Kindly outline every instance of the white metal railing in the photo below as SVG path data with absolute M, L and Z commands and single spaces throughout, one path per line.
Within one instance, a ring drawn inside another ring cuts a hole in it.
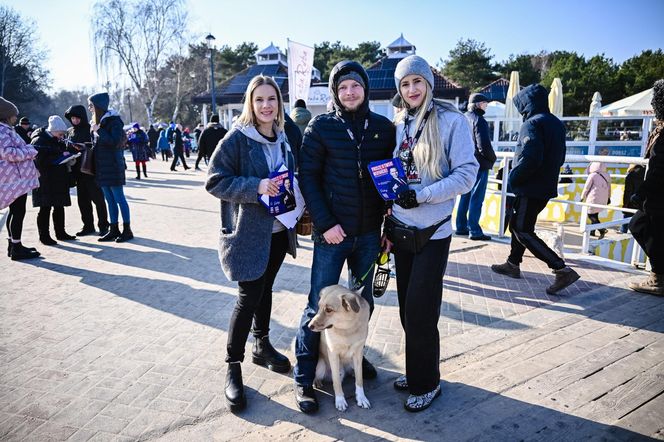
M 643 157 L 649 133 L 652 128 L 654 116 L 648 115 L 641 116 L 581 117 L 562 117 L 561 119 L 568 130 L 567 148 L 570 153 L 581 153 L 585 155 L 604 154 L 617 156 L 627 151 L 631 152 L 630 156 Z M 499 151 L 513 151 L 516 145 L 519 129 L 522 123 L 522 119 L 507 119 L 500 117 L 486 117 L 487 122 L 493 126 L 492 139 L 494 150 Z
M 590 238 L 590 231 L 608 227 L 621 226 L 630 222 L 629 217 L 597 224 L 587 224 L 587 217 L 588 208 L 593 207 L 613 211 L 618 210 L 622 212 L 636 213 L 636 210 L 609 205 L 602 205 L 554 198 L 549 201 L 582 207 L 581 212 L 579 231 L 583 234 L 582 249 L 585 254 L 588 250 Z M 500 184 L 500 190 L 487 189 L 487 193 L 500 194 L 499 229 L 498 236 L 505 236 L 505 218 L 507 197 L 514 197 L 515 195 L 507 191 L 507 182 L 511 166 L 511 161 L 514 157 L 514 152 L 495 152 L 503 168 L 502 179 L 489 178 L 489 182 Z M 639 164 L 647 167 L 648 160 L 641 158 L 598 155 L 566 155 L 565 163 L 581 163 L 600 162 L 618 165 Z M 632 251 L 631 264 L 638 267 L 645 265 L 644 255 L 638 243 L 634 241 Z M 577 177 L 580 175 L 572 175 Z

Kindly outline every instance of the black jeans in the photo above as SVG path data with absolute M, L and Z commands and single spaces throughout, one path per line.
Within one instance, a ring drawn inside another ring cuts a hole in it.
M 24 218 L 26 213 L 27 193 L 18 198 L 9 205 L 9 213 L 6 222 L 7 229 L 10 239 L 18 241 L 21 239 Z
M 439 361 L 440 357 L 440 342 L 438 328 L 442 298 L 443 278 L 447 266 L 451 236 L 438 240 L 430 240 L 418 254 L 394 251 L 400 319 L 406 338 L 406 375 L 410 393 L 414 395 L 421 395 L 435 389 L 440 383 Z
M 94 176 L 81 173 L 77 177 L 77 201 L 81 216 L 84 228 L 94 229 L 94 223 L 92 203 L 94 203 L 96 211 L 98 222 L 97 226 L 102 230 L 108 228 L 109 224 L 105 199 L 100 187 L 96 184 Z
M 177 164 L 179 158 L 185 170 L 189 168 L 186 163 L 184 155 L 184 152 L 181 150 L 175 150 L 173 160 L 171 166 L 171 170 L 174 170 Z
M 40 237 L 49 236 L 50 227 L 49 226 L 50 222 L 49 218 L 51 213 L 51 209 L 53 209 L 52 215 L 54 228 L 57 237 L 66 233 L 65 230 L 65 211 L 63 206 L 41 206 L 38 212 L 37 219 L 38 229 Z
M 199 148 L 197 158 L 195 164 L 195 168 L 198 168 L 200 162 L 202 158 L 207 166 L 209 158 L 205 151 Z
M 538 215 L 547 205 L 549 199 L 537 199 L 520 196 L 516 196 L 514 200 L 513 211 L 510 221 L 509 229 L 512 233 L 511 244 L 511 250 L 508 260 L 513 264 L 517 265 L 521 263 L 526 249 L 527 249 L 537 258 L 543 261 L 553 270 L 558 270 L 565 267 L 564 261 L 543 242 L 535 233 L 535 227 Z
M 262 276 L 256 280 L 238 282 L 239 292 L 235 307 L 231 317 L 228 334 L 226 363 L 243 361 L 245 346 L 253 320 L 253 334 L 257 339 L 269 335 L 269 326 L 271 314 L 272 298 L 272 288 L 278 272 L 284 260 L 288 247 L 288 239 L 287 230 L 272 234 L 269 259 L 266 270 Z

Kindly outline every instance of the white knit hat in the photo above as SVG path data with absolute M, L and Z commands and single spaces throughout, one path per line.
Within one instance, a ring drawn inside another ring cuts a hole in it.
M 48 118 L 48 124 L 47 131 L 51 132 L 60 131 L 67 131 L 67 127 L 62 118 L 56 115 L 53 115 Z

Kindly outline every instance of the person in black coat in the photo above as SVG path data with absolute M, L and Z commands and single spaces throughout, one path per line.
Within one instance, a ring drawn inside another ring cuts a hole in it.
M 156 159 L 156 154 L 158 142 L 159 132 L 155 129 L 153 124 L 150 124 L 147 134 L 149 141 L 149 155 L 152 159 Z
M 311 274 L 311 287 L 296 338 L 295 351 L 298 363 L 294 370 L 296 403 L 302 412 L 313 413 L 319 408 L 313 385 L 320 335 L 310 330 L 308 324 L 318 309 L 319 293 L 322 288 L 338 283 L 343 263 L 347 262 L 352 275 L 359 279 L 368 274 L 360 284 L 364 287 L 372 288 L 373 272 L 369 271 L 374 264 L 381 249 L 380 230 L 386 205 L 374 185 L 367 168 L 369 162 L 391 158 L 396 142 L 395 127 L 388 119 L 369 110 L 369 81 L 366 71 L 359 63 L 345 60 L 339 63 L 332 69 L 329 85 L 330 93 L 334 100 L 334 111 L 317 116 L 310 122 L 304 135 L 300 153 L 299 184 L 313 222 L 314 257 Z M 365 380 L 376 377 L 376 369 L 363 358 L 363 373 Z M 372 289 L 364 289 L 362 295 L 373 309 Z
M 512 234 L 510 254 L 505 263 L 491 265 L 493 272 L 521 279 L 520 266 L 526 249 L 549 266 L 555 275 L 555 282 L 545 290 L 549 294 L 556 294 L 579 279 L 579 274 L 566 265 L 564 259 L 556 254 L 535 232 L 537 217 L 546 206 L 550 198 L 556 197 L 560 170 L 566 156 L 565 127 L 556 116 L 550 113 L 548 106 L 548 95 L 546 89 L 539 84 L 533 84 L 521 90 L 514 99 L 515 106 L 524 119 L 520 131 L 514 158 L 514 166 L 508 177 L 508 187 L 515 195 L 512 214 L 509 227 Z
M 481 94 L 477 93 L 470 96 L 468 110 L 465 115 L 471 125 L 473 133 L 473 139 L 475 146 L 475 157 L 479 164 L 479 168 L 475 183 L 472 189 L 460 197 L 456 218 L 456 235 L 470 235 L 470 240 L 491 240 L 490 236 L 484 234 L 479 222 L 488 181 L 488 174 L 496 160 L 496 156 L 492 147 L 488 124 L 483 116 L 488 105 L 488 98 Z
M 187 166 L 186 161 L 184 155 L 184 144 L 182 136 L 181 126 L 178 124 L 175 129 L 172 133 L 173 144 L 174 148 L 174 154 L 172 163 L 170 169 L 172 171 L 176 171 L 176 167 L 178 160 L 180 160 L 185 170 L 191 168 Z
M 91 128 L 94 142 L 95 178 L 97 183 L 101 188 L 107 203 L 110 220 L 110 228 L 107 234 L 101 237 L 98 241 L 105 242 L 111 241 L 122 242 L 132 239 L 133 235 L 130 226 L 130 212 L 123 188 L 126 182 L 125 177 L 125 169 L 124 150 L 127 138 L 124 128 L 124 124 L 116 110 L 109 109 L 110 97 L 106 92 L 91 95 L 88 99 L 88 108 L 93 112 Z M 123 232 L 119 231 L 119 212 L 121 212 L 123 221 Z
M 108 232 L 109 226 L 106 204 L 101 188 L 97 184 L 93 175 L 81 171 L 81 161 L 80 158 L 72 168 L 72 172 L 76 180 L 77 196 L 77 201 L 83 224 L 82 229 L 75 235 L 82 236 L 96 233 L 94 222 L 92 204 L 94 204 L 97 215 L 99 233 L 102 237 Z M 75 105 L 66 110 L 64 116 L 72 125 L 67 132 L 67 141 L 76 144 L 79 149 L 88 151 L 87 155 L 92 155 L 92 140 L 88 115 L 84 105 Z
M 645 169 L 643 165 L 633 164 L 628 167 L 625 179 L 622 206 L 624 208 L 635 209 L 639 209 L 641 205 L 632 201 L 632 196 L 637 193 L 637 191 L 644 181 L 645 177 Z M 628 224 L 623 224 L 621 227 L 621 233 L 628 233 Z M 623 218 L 630 218 L 634 215 L 629 212 L 623 212 Z
M 199 164 L 202 158 L 207 166 L 209 159 L 220 140 L 225 136 L 228 131 L 219 123 L 219 115 L 214 114 L 211 118 L 210 122 L 202 132 L 198 140 L 198 153 L 195 165 L 195 170 L 200 170 Z
M 61 161 L 64 156 L 71 156 L 71 152 L 67 148 L 64 139 L 67 127 L 63 120 L 58 116 L 49 116 L 48 127 L 39 129 L 34 132 L 31 143 L 38 151 L 35 163 L 40 174 L 40 187 L 33 190 L 32 197 L 33 207 L 39 207 L 37 222 L 40 241 L 46 245 L 54 245 L 58 243 L 50 236 L 50 226 L 51 208 L 55 233 L 58 240 L 73 240 L 77 238 L 65 232 L 65 214 L 64 207 L 72 205 L 69 191 L 73 178 L 69 170 L 70 165 Z
M 649 277 L 642 281 L 630 283 L 629 288 L 636 291 L 660 296 L 664 296 L 664 227 L 664 155 L 664 79 L 660 79 L 654 83 L 652 103 L 656 119 L 654 128 L 649 137 L 646 149 L 645 157 L 648 161 L 647 171 L 643 182 L 636 191 L 631 200 L 640 208 L 630 221 L 629 229 L 650 260 L 651 270 Z
M 23 140 L 26 144 L 30 144 L 31 140 L 30 132 L 31 126 L 29 119 L 27 117 L 23 117 L 19 120 L 19 124 L 15 125 L 14 128 L 16 132 Z

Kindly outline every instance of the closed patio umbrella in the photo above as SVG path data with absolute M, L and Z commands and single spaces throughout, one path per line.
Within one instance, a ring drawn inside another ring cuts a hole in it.
M 550 112 L 555 115 L 559 118 L 563 117 L 563 90 L 562 83 L 560 78 L 554 78 L 551 87 L 548 97 L 548 101 L 549 107 Z
M 600 93 L 597 90 L 592 97 L 592 101 L 590 106 L 589 115 L 591 117 L 596 117 L 601 116 L 600 109 L 602 106 L 601 102 L 602 98 Z
M 510 77 L 509 86 L 507 92 L 505 104 L 505 118 L 507 121 L 504 126 L 506 133 L 510 134 L 510 140 L 512 134 L 520 129 L 521 121 L 509 121 L 512 120 L 520 120 L 521 116 L 513 103 L 514 98 L 520 90 L 519 79 L 519 71 L 512 71 Z

